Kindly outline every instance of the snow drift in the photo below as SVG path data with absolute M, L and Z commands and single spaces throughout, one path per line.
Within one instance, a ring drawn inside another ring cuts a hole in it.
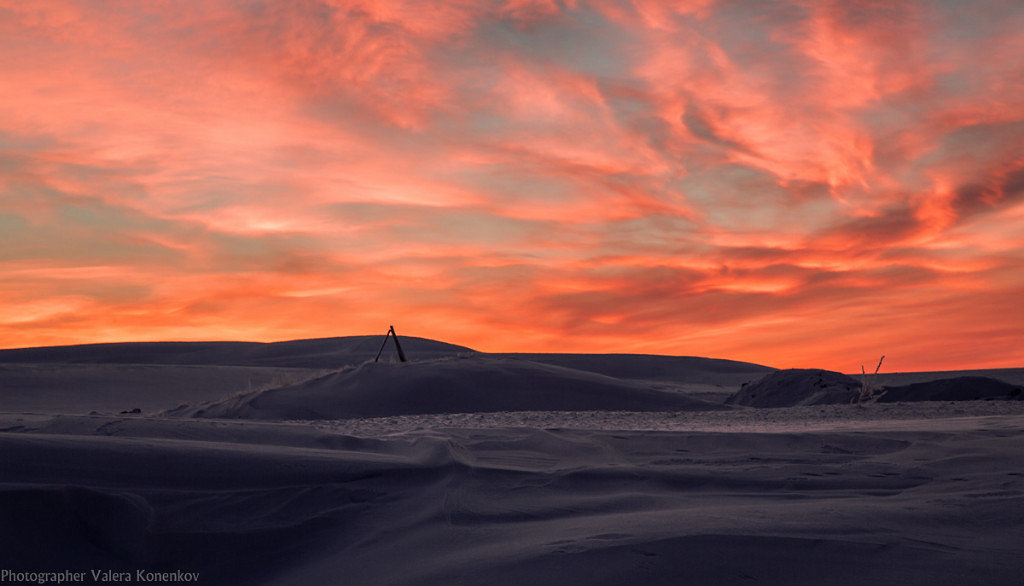
M 627 381 L 589 372 L 527 361 L 475 355 L 404 363 L 368 363 L 300 383 L 257 392 L 238 395 L 204 405 L 176 411 L 176 415 L 225 418 L 289 420 L 337 419 L 419 414 L 515 411 L 576 411 L 599 410 L 624 411 L 714 410 L 728 407 L 632 381 Z
M 76 433 L 0 433 L 0 568 L 20 571 L 58 568 L 198 572 L 203 585 L 387 584 L 396 586 L 475 585 L 771 584 L 776 585 L 865 584 L 1017 584 L 1024 567 L 1018 549 L 1024 534 L 1021 469 L 1024 435 L 1020 413 L 998 421 L 981 417 L 957 432 L 940 419 L 915 432 L 902 431 L 898 421 L 881 431 L 743 433 L 512 429 L 433 429 L 367 438 L 338 434 L 314 425 L 255 421 L 135 420 L 128 435 L 108 436 L 110 425 Z

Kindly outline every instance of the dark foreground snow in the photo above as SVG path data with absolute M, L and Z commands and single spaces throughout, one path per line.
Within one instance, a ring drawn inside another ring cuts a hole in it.
M 112 417 L 5 418 L 0 448 L 4 482 L 0 489 L 0 567 L 24 570 L 109 568 L 199 572 L 203 584 L 695 584 L 1017 584 L 1024 566 L 1019 553 L 1024 540 L 1024 413 L 999 415 L 907 420 L 870 420 L 829 431 L 760 424 L 760 431 L 656 431 L 590 428 L 440 427 L 399 431 L 378 420 L 377 434 L 354 435 L 320 424 Z M 547 425 L 578 414 L 533 414 Z M 673 414 L 641 414 L 668 427 Z

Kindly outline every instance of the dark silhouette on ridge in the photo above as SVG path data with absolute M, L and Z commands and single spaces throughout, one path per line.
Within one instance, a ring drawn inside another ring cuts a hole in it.
M 378 362 L 381 355 L 387 343 L 389 337 L 393 337 L 399 358 L 401 362 L 406 362 L 407 360 L 400 344 L 396 333 L 392 324 L 391 325 L 383 343 L 375 358 L 374 362 Z

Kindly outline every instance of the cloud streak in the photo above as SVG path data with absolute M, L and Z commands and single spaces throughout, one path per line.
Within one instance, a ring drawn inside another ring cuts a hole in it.
M 135 339 L 276 339 L 372 333 L 393 322 L 401 331 L 489 350 L 642 352 L 711 355 L 781 366 L 819 366 L 849 371 L 885 352 L 895 370 L 1019 365 L 1024 285 L 1024 61 L 1024 10 L 1016 2 L 940 3 L 562 1 L 542 2 L 205 2 L 194 4 L 0 1 L 0 332 L 5 347 Z

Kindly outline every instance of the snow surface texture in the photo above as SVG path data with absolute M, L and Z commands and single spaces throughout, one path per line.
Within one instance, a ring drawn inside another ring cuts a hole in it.
M 321 356 L 341 357 L 325 341 L 303 341 L 291 355 L 261 346 L 238 348 L 269 357 L 269 366 L 224 350 L 219 359 L 185 365 L 146 347 L 155 364 L 191 369 L 182 386 L 144 385 L 139 362 L 118 376 L 120 356 L 86 348 L 92 359 L 61 362 L 59 348 L 32 359 L 53 366 L 59 377 L 40 374 L 33 394 L 24 362 L 0 359 L 17 369 L 19 409 L 9 408 L 5 371 L 0 381 L 0 570 L 93 569 L 200 572 L 199 584 L 588 585 L 649 584 L 1019 584 L 1024 564 L 1024 401 L 977 401 L 815 405 L 762 409 L 740 406 L 708 411 L 706 398 L 759 378 L 770 369 L 738 363 L 641 357 L 566 357 L 431 357 L 418 363 L 363 365 L 323 376 Z M 162 405 L 215 398 L 188 391 L 207 374 L 237 384 L 240 372 L 217 368 L 287 369 L 217 405 L 289 416 L 309 400 L 320 409 L 336 409 L 327 390 L 393 384 L 358 407 L 392 414 L 406 392 L 424 388 L 423 374 L 468 385 L 444 398 L 446 411 L 304 421 L 169 417 L 152 412 L 121 414 L 134 405 Z M 648 390 L 652 397 L 673 396 L 674 407 L 644 412 L 573 407 L 576 403 L 525 390 L 529 411 L 471 412 L 470 404 L 494 408 L 493 397 L 521 392 L 520 380 L 573 384 L 572 401 L 600 397 L 617 406 L 621 393 Z M 68 382 L 71 365 L 96 367 L 86 393 L 53 387 Z M 635 368 L 643 363 L 695 369 L 676 378 Z M 944 378 L 943 373 L 914 373 L 904 384 Z M 1017 385 L 1024 370 L 992 374 Z M 350 365 L 367 360 L 361 352 L 349 353 Z M 152 369 L 153 375 L 170 376 L 174 370 Z M 278 374 L 299 378 L 277 385 Z M 71 415 L 59 411 L 66 398 Z M 110 376 L 102 393 L 101 373 Z

